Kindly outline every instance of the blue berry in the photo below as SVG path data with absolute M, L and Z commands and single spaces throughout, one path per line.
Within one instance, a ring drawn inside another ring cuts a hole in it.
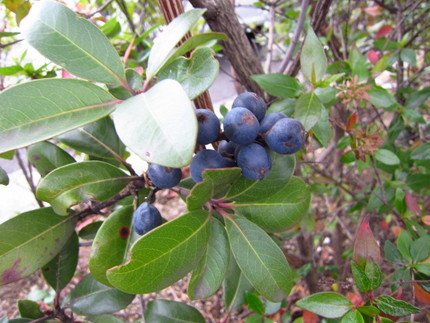
M 136 209 L 133 215 L 133 227 L 136 232 L 140 235 L 142 235 L 159 226 L 162 224 L 162 218 L 158 209 L 154 206 L 146 202 L 144 202 Z
M 217 151 L 211 150 L 202 150 L 197 153 L 193 158 L 190 165 L 190 171 L 192 179 L 197 183 L 203 180 L 202 176 L 202 172 L 206 169 L 211 169 L 222 168 L 226 167 L 226 163 L 224 159 Z
M 234 142 L 223 140 L 219 143 L 217 151 L 224 157 L 232 158 L 234 157 L 234 153 L 237 146 Z
M 265 133 L 270 130 L 273 125 L 279 120 L 287 117 L 284 113 L 280 112 L 274 112 L 270 113 L 266 116 L 263 119 L 260 123 L 260 132 L 264 134 Z
M 266 142 L 269 147 L 274 151 L 281 154 L 292 154 L 298 151 L 303 148 L 305 141 L 305 130 L 301 122 L 295 119 L 291 118 L 284 118 L 279 120 L 278 120 L 266 134 Z
M 154 164 L 150 164 L 147 173 L 149 178 L 154 185 L 159 188 L 170 188 L 176 186 L 180 182 L 182 175 L 181 169 L 168 167 L 163 166 Z
M 196 115 L 198 123 L 198 128 L 197 143 L 203 145 L 209 144 L 213 142 L 217 139 L 220 128 L 220 123 L 218 118 L 212 111 L 205 109 L 196 109 Z
M 223 125 L 224 125 L 224 132 L 228 139 L 234 143 L 243 145 L 253 142 L 256 138 L 259 132 L 260 126 L 258 121 L 254 114 L 250 110 L 240 107 L 238 107 L 231 110 L 226 114 Z
M 249 92 L 246 92 L 239 94 L 233 102 L 232 105 L 232 109 L 239 107 L 243 107 L 248 109 L 249 110 L 256 116 L 259 121 L 263 119 L 265 115 L 267 106 L 263 99 L 256 94 L 257 93 Z
M 238 153 L 237 158 L 237 162 L 238 166 L 242 169 L 242 174 L 247 178 L 253 180 L 258 180 L 262 179 L 267 176 L 270 172 L 272 165 L 271 158 L 266 149 L 260 145 L 255 143 L 253 143 L 242 147 L 241 148 Z

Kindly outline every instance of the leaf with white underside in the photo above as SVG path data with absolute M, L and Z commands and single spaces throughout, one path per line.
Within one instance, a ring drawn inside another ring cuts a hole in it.
M 125 78 L 124 66 L 117 52 L 108 39 L 94 24 L 82 18 L 79 18 L 75 12 L 58 2 L 52 1 L 41 1 L 33 4 L 32 8 L 29 14 L 20 24 L 22 34 L 27 42 L 36 49 L 43 55 L 52 61 L 61 66 L 69 72 L 77 76 L 93 81 L 119 85 Z
M 118 105 L 117 109 L 113 114 L 115 127 L 120 138 L 129 149 L 148 162 L 176 168 L 182 167 L 190 163 L 194 151 L 197 135 L 197 121 L 194 109 L 186 93 L 177 81 L 167 79 L 158 83 L 146 92 L 133 97 Z
M 115 98 L 108 92 L 97 86 L 84 81 L 73 79 L 45 79 L 24 83 L 10 88 L 0 93 L 0 153 L 19 148 L 47 139 L 97 120 L 111 113 L 114 109 Z

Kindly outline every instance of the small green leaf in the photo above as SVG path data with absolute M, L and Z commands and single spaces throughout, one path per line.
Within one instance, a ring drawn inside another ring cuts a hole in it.
M 430 236 L 426 235 L 419 238 L 413 242 L 410 248 L 411 258 L 412 256 L 412 261 L 416 263 L 424 260 L 429 257 L 430 253 Z
M 382 274 L 378 264 L 371 260 L 366 261 L 365 269 L 365 273 L 368 278 L 370 282 L 370 286 L 371 290 L 375 290 L 379 288 L 381 284 L 382 280 Z
M 218 75 L 219 67 L 219 63 L 214 57 L 214 53 L 210 48 L 204 47 L 195 50 L 190 58 L 179 57 L 163 68 L 159 74 L 158 80 L 170 79 L 178 81 L 180 83 L 190 99 L 194 99 L 208 89 L 213 83 Z
M 84 162 L 74 163 L 58 168 L 44 177 L 37 188 L 36 193 L 38 198 L 51 204 L 57 214 L 64 215 L 68 214 L 67 208 L 79 202 L 91 199 L 91 200 L 102 201 L 106 200 L 112 197 L 125 187 L 129 181 L 128 176 L 120 169 L 107 163 L 98 161 L 90 161 Z
M 269 300 L 275 302 L 280 301 L 291 291 L 292 283 L 291 270 L 285 256 L 276 243 L 259 227 L 248 220 L 234 216 L 234 218 L 226 218 L 226 228 L 232 252 L 241 270 L 249 281 L 262 296 Z
M 231 254 L 229 263 L 229 267 L 224 280 L 223 285 L 223 291 L 224 301 L 226 306 L 231 312 L 236 310 L 245 303 L 245 296 L 247 292 L 250 292 L 254 289 L 241 271 L 236 262 L 232 254 Z
M 115 267 L 107 272 L 107 277 L 110 283 L 117 288 L 126 292 L 140 294 L 158 291 L 172 284 L 182 278 L 195 267 L 203 254 L 204 254 L 209 236 L 209 212 L 201 210 L 185 214 L 156 228 L 143 236 L 133 244 L 129 261 L 123 265 Z
M 306 78 L 314 84 L 322 79 L 327 69 L 327 59 L 322 45 L 311 26 L 309 26 L 307 32 L 306 38 L 303 46 L 300 58 L 300 62 L 302 71 Z
M 400 52 L 400 58 L 411 66 L 413 67 L 417 66 L 417 58 L 416 54 L 414 50 L 410 48 L 403 48 Z
M 367 58 L 363 55 L 360 52 L 355 46 L 351 51 L 349 57 L 350 64 L 352 71 L 352 76 L 357 76 L 357 81 L 360 82 L 365 82 L 368 80 L 369 76 L 369 72 L 367 68 Z
M 75 79 L 45 79 L 24 83 L 10 88 L 0 93 L 0 153 L 32 144 L 55 136 L 106 116 L 114 110 L 113 104 L 109 104 L 116 99 L 100 87 L 87 82 Z
M 52 1 L 42 1 L 34 4 L 28 16 L 22 21 L 21 26 L 22 34 L 29 44 L 35 48 L 43 55 L 73 74 L 82 78 L 102 83 L 119 84 L 125 79 L 123 63 L 115 49 L 103 33 L 92 23 L 82 18 L 78 18 L 77 14 L 58 2 Z
M 330 125 L 329 115 L 328 111 L 324 108 L 321 112 L 320 120 L 316 123 L 312 129 L 314 136 L 323 147 L 327 147 L 333 135 L 333 128 L 331 124 Z
M 357 307 L 357 310 L 361 312 L 360 313 L 364 314 L 368 316 L 375 316 L 380 314 L 380 312 L 376 307 L 372 306 L 361 306 Z
M 386 240 L 384 244 L 384 257 L 388 260 L 394 262 L 400 262 L 401 260 L 401 255 L 398 249 L 397 248 L 391 241 L 387 240 Z
M 205 9 L 192 9 L 173 19 L 163 30 L 155 40 L 149 56 L 147 69 L 146 73 L 147 79 L 150 79 L 160 71 L 173 53 L 173 50 L 177 44 L 184 36 L 198 21 L 205 11 Z
M 302 87 L 298 81 L 290 76 L 279 73 L 275 73 L 271 74 L 260 74 L 252 75 L 251 78 L 259 84 L 263 90 L 272 95 L 279 98 L 290 98 L 297 97 L 300 93 L 302 91 Z
M 205 319 L 197 309 L 186 304 L 168 300 L 159 299 L 148 302 L 147 307 L 144 313 L 145 322 L 158 323 L 205 323 Z
M 371 290 L 371 282 L 369 278 L 367 276 L 365 272 L 360 266 L 355 263 L 351 263 L 351 268 L 353 276 L 354 281 L 356 285 L 360 292 L 367 292 Z
M 264 314 L 265 312 L 265 308 L 264 304 L 260 298 L 259 297 L 257 293 L 253 292 L 254 293 L 246 293 L 245 296 L 245 300 L 247 305 L 250 310 L 257 313 Z
M 79 231 L 78 235 L 80 239 L 87 240 L 94 240 L 95 237 L 102 224 L 105 222 L 101 221 L 94 221 L 85 226 L 81 229 Z
M 415 269 L 421 273 L 426 274 L 424 275 L 430 276 L 430 263 L 420 263 L 415 265 Z
M 107 314 L 102 314 L 104 315 L 90 316 L 88 317 L 89 321 L 93 323 L 121 323 L 125 322 L 121 319 L 113 315 Z
M 56 145 L 50 142 L 41 142 L 30 146 L 27 151 L 27 156 L 32 165 L 36 168 L 42 178 L 55 169 L 62 166 L 75 162 L 75 159 L 71 156 L 65 151 Z
M 188 294 L 191 300 L 206 298 L 212 296 L 218 290 L 222 283 L 228 268 L 228 262 L 230 255 L 230 251 L 226 232 L 223 226 L 217 219 L 212 218 L 210 222 L 211 231 L 206 251 L 196 267 L 193 271 L 188 287 Z
M 54 290 L 58 292 L 65 288 L 70 281 L 73 277 L 75 273 L 78 262 L 79 254 L 79 240 L 77 235 L 74 231 L 72 235 L 57 256 L 48 263 L 41 268 L 42 273 L 44 278 L 47 282 Z
M 381 295 L 374 300 L 375 304 L 379 310 L 386 314 L 397 317 L 402 317 L 407 315 L 416 314 L 422 311 L 418 308 L 402 300 L 399 300 L 387 295 Z
M 9 183 L 9 179 L 8 174 L 3 170 L 4 169 L 0 167 L 0 185 L 8 185 Z
M 353 305 L 346 297 L 340 294 L 332 292 L 319 292 L 321 293 L 316 293 L 297 301 L 296 305 L 299 307 L 312 312 L 318 315 L 328 318 L 339 318 L 343 316 L 352 309 Z
M 146 161 L 165 166 L 178 168 L 189 164 L 193 154 L 197 137 L 197 121 L 194 109 L 186 93 L 178 82 L 173 80 L 163 80 L 155 85 L 148 91 L 128 99 L 118 106 L 117 110 L 113 114 L 115 126 L 119 136 L 126 146 Z
M 385 149 L 381 148 L 377 150 L 376 150 L 374 154 L 375 159 L 380 162 L 386 165 L 398 165 L 400 164 L 400 160 L 398 156 L 394 153 L 392 151 Z
M 124 293 L 118 290 L 104 285 L 94 280 L 94 278 L 89 274 L 82 278 L 76 286 L 70 293 L 70 299 L 67 306 L 72 308 L 74 312 L 80 315 L 97 315 L 111 313 L 118 311 L 127 307 L 134 299 L 135 295 Z
M 413 241 L 411 237 L 407 231 L 403 229 L 400 233 L 397 239 L 397 247 L 399 251 L 402 256 L 403 257 L 409 260 L 412 260 L 411 255 L 410 249 L 413 243 Z
M 309 131 L 321 118 L 322 111 L 324 107 L 316 94 L 312 92 L 310 92 L 303 95 L 297 100 L 295 108 L 295 118 L 299 120 L 303 125 L 306 131 Z
M 18 299 L 18 309 L 19 313 L 22 318 L 37 319 L 43 317 L 44 315 L 40 309 L 40 305 L 36 302 L 29 300 L 24 299 L 20 299 L 19 301 Z
M 23 67 L 19 65 L 12 65 L 14 66 L 0 67 L 0 75 L 4 75 L 6 76 L 13 75 L 21 71 L 23 71 Z
M 382 87 L 374 86 L 366 91 L 370 96 L 370 103 L 371 103 L 377 107 L 386 108 L 387 108 L 397 103 L 397 102 L 392 94 Z
M 0 285 L 7 284 L 28 276 L 48 262 L 60 251 L 72 233 L 77 220 L 75 217 L 62 217 L 55 214 L 51 208 L 40 208 L 40 209 L 29 211 L 12 218 L 0 225 L 0 259 Z
M 106 276 L 107 270 L 116 266 L 123 264 L 127 259 L 127 254 L 132 235 L 132 226 L 133 206 L 127 206 L 119 209 L 110 214 L 108 218 L 103 223 L 97 233 L 92 245 L 90 258 L 89 261 L 89 269 L 94 279 L 110 287 L 111 285 Z
M 422 173 L 418 174 L 409 174 L 407 178 L 407 184 L 410 188 L 416 192 L 420 192 L 420 190 L 424 188 L 428 188 L 428 184 L 430 181 L 430 174 L 425 174 Z
M 407 99 L 405 103 L 405 107 L 411 109 L 421 107 L 427 100 L 430 96 L 430 87 L 426 87 L 418 91 L 411 93 Z
M 98 28 L 106 35 L 106 37 L 110 38 L 115 36 L 120 33 L 121 29 L 121 25 L 115 17 L 108 20 L 108 21 Z
M 363 317 L 361 313 L 357 310 L 351 310 L 353 311 L 349 311 L 345 316 L 343 316 L 340 322 L 343 323 L 363 323 L 365 322 Z
M 416 160 L 430 160 L 430 143 L 423 143 L 420 145 L 412 151 L 411 158 L 411 159 Z

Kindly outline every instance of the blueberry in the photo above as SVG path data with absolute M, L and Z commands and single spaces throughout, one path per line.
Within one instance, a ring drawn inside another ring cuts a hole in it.
M 259 132 L 260 126 L 258 121 L 254 114 L 250 110 L 241 107 L 237 107 L 229 111 L 226 115 L 224 121 L 224 132 L 228 139 L 233 142 L 237 144 L 249 144 L 255 140 Z
M 267 106 L 263 99 L 256 94 L 257 93 L 249 92 L 245 92 L 240 94 L 239 94 L 233 102 L 232 105 L 232 109 L 239 107 L 243 107 L 248 109 L 256 116 L 259 121 L 263 119 L 265 115 Z
M 144 202 L 136 209 L 133 215 L 133 227 L 136 232 L 140 235 L 142 235 L 159 226 L 162 224 L 162 218 L 158 209 L 154 206 L 146 202 Z
M 258 180 L 262 179 L 267 176 L 270 172 L 272 165 L 271 158 L 266 149 L 260 145 L 255 143 L 253 143 L 242 147 L 241 148 L 238 153 L 237 158 L 237 162 L 238 166 L 242 169 L 242 174 L 247 178 L 253 180 Z
M 237 146 L 238 145 L 231 141 L 221 140 L 218 146 L 218 147 L 217 151 L 224 157 L 232 158 L 234 157 L 234 153 Z
M 147 173 L 149 178 L 154 185 L 159 188 L 169 188 L 173 187 L 177 185 L 181 179 L 182 175 L 181 169 L 168 167 L 163 166 L 154 164 L 150 164 Z
M 205 145 L 213 142 L 217 139 L 220 128 L 220 123 L 218 118 L 212 111 L 205 109 L 196 109 L 196 114 L 198 123 L 198 127 L 197 144 Z
M 266 116 L 263 119 L 260 123 L 260 132 L 264 134 L 265 133 L 279 120 L 287 117 L 284 113 L 280 112 L 274 112 L 270 113 Z
M 281 154 L 292 154 L 298 151 L 303 148 L 305 141 L 305 130 L 301 122 L 295 119 L 291 118 L 284 118 L 279 120 L 278 120 L 266 134 L 266 142 L 269 147 L 274 151 Z
M 207 169 L 211 169 L 222 168 L 226 167 L 226 163 L 224 159 L 217 151 L 211 150 L 202 150 L 197 153 L 193 158 L 190 165 L 190 171 L 192 179 L 197 183 L 203 181 L 202 174 L 203 170 Z

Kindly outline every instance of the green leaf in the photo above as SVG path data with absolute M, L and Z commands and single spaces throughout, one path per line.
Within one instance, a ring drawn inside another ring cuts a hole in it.
M 71 156 L 65 151 L 54 144 L 50 142 L 41 142 L 30 146 L 27 151 L 27 155 L 28 159 L 31 163 L 37 170 L 42 177 L 46 176 L 50 172 L 59 167 L 75 162 L 75 159 Z
M 14 66 L 0 67 L 0 75 L 3 75 L 8 76 L 13 75 L 23 70 L 22 66 L 18 65 L 12 65 Z
M 389 240 L 385 240 L 384 247 L 384 257 L 388 260 L 392 262 L 400 262 L 402 257 L 399 251 L 395 245 L 390 241 Z
M 210 170 L 212 169 L 205 170 L 203 173 L 203 181 L 198 183 L 194 185 L 189 195 L 186 200 L 187 204 L 188 211 L 201 209 L 202 207 L 208 200 L 224 191 L 228 190 L 241 176 L 241 170 L 235 166 L 234 168 L 218 169 Z
M 430 276 L 430 263 L 420 263 L 415 265 L 415 269 L 421 273 L 426 274 L 424 275 Z
M 208 212 L 201 210 L 185 214 L 156 228 L 143 236 L 133 244 L 129 261 L 124 265 L 115 267 L 107 272 L 107 277 L 110 283 L 117 288 L 126 292 L 140 294 L 158 291 L 172 284 L 182 278 L 195 267 L 198 262 L 205 251 L 209 236 L 209 223 L 210 217 Z
M 116 266 L 123 264 L 127 259 L 128 250 L 132 235 L 132 226 L 133 206 L 127 206 L 119 209 L 110 214 L 108 218 L 103 223 L 97 233 L 92 245 L 90 258 L 89 261 L 89 269 L 93 277 L 98 281 L 110 287 L 111 285 L 106 276 L 107 270 Z
M 124 68 L 121 59 L 115 49 L 104 34 L 92 23 L 82 18 L 78 18 L 77 14 L 60 3 L 53 1 L 43 1 L 34 4 L 29 14 L 22 22 L 20 26 L 22 34 L 29 44 L 35 48 L 43 55 L 76 76 L 93 81 L 112 84 L 120 84 L 125 79 Z
M 253 292 L 254 293 L 246 293 L 245 296 L 246 303 L 249 309 L 254 312 L 262 314 L 266 313 L 265 312 L 265 308 L 264 304 L 260 298 L 259 297 L 257 293 Z
M 306 131 L 309 131 L 321 118 L 322 111 L 324 107 L 316 94 L 312 92 L 310 92 L 303 95 L 297 100 L 295 108 L 295 118 L 299 120 L 303 125 Z
M 353 304 L 344 296 L 340 294 L 332 292 L 319 292 L 321 293 L 316 293 L 302 299 L 296 302 L 296 305 L 301 308 L 312 312 L 318 315 L 328 318 L 338 318 L 343 316 L 349 311 L 353 308 Z
M 75 217 L 61 217 L 55 214 L 51 208 L 40 208 L 40 209 L 29 211 L 12 218 L 0 225 L 0 267 L 0 285 L 7 284 L 28 276 L 52 259 L 62 248 L 69 238 L 73 231 L 77 220 Z
M 404 301 L 396 299 L 390 296 L 386 295 L 381 295 L 374 300 L 375 304 L 379 310 L 386 314 L 397 317 L 401 317 L 413 314 L 416 314 L 420 312 L 420 309 Z
M 88 317 L 89 321 L 93 323 L 121 323 L 125 322 L 121 319 L 113 315 L 108 314 L 104 314 L 102 315 L 92 316 Z
M 44 278 L 51 287 L 57 292 L 59 292 L 64 289 L 73 277 L 75 273 L 78 262 L 79 254 L 79 240 L 77 235 L 74 231 L 72 235 L 62 249 L 59 254 L 48 263 L 41 268 L 42 273 Z
M 363 323 L 365 322 L 363 317 L 361 313 L 357 310 L 351 310 L 353 311 L 349 311 L 346 315 L 342 317 L 341 322 L 342 323 Z
M 412 256 L 412 261 L 416 263 L 424 260 L 429 257 L 430 253 L 430 236 L 426 235 L 419 238 L 413 242 L 410 248 L 411 258 Z
M 125 187 L 129 181 L 129 177 L 120 169 L 107 163 L 98 161 L 88 161 L 86 162 L 73 163 L 56 169 L 43 178 L 39 184 L 36 191 L 36 196 L 40 199 L 49 203 L 58 214 L 63 215 L 68 214 L 67 208 L 81 201 L 90 200 L 103 201 L 112 197 Z
M 411 237 L 407 231 L 403 229 L 402 229 L 397 239 L 397 247 L 399 251 L 402 256 L 403 257 L 409 260 L 412 260 L 410 251 L 413 241 Z
M 76 286 L 70 293 L 70 300 L 66 306 L 71 307 L 74 312 L 79 315 L 97 315 L 111 313 L 118 311 L 127 307 L 134 299 L 135 295 L 124 293 L 118 290 L 104 285 L 98 282 L 89 274 L 82 278 Z
M 73 79 L 46 79 L 28 82 L 10 88 L 0 93 L 0 152 L 4 152 L 29 145 L 33 143 L 47 139 L 101 118 L 111 113 L 114 109 L 112 102 L 115 98 L 110 94 L 99 87 L 84 81 Z
M 396 154 L 389 150 L 381 148 L 380 148 L 374 152 L 374 156 L 376 160 L 386 165 L 391 165 L 395 166 L 400 164 L 400 160 L 398 156 Z
M 298 81 L 289 75 L 285 75 L 280 73 L 274 73 L 270 74 L 260 74 L 252 75 L 251 78 L 258 83 L 263 90 L 272 95 L 279 98 L 291 98 L 296 97 L 302 92 L 302 87 Z
M 8 174 L 3 170 L 4 169 L 0 167 L 0 185 L 8 185 L 9 183 L 9 179 Z
M 369 72 L 367 68 L 367 58 L 363 55 L 360 52 L 355 46 L 351 51 L 350 54 L 349 58 L 350 64 L 352 71 L 352 76 L 357 76 L 357 81 L 360 82 L 365 82 L 368 80 L 369 76 Z
M 208 89 L 213 83 L 218 75 L 219 67 L 218 61 L 214 59 L 214 53 L 212 49 L 206 47 L 202 47 L 193 52 L 190 58 L 179 57 L 174 60 L 163 68 L 159 74 L 158 79 L 161 81 L 167 79 L 177 80 L 180 83 L 190 99 L 194 99 Z
M 373 86 L 373 87 L 367 90 L 366 92 L 370 95 L 370 100 L 369 98 L 370 103 L 371 103 L 377 107 L 386 108 L 387 108 L 397 103 L 397 102 L 393 95 L 385 89 L 381 87 L 377 86 Z
M 372 306 L 361 306 L 357 307 L 357 310 L 361 312 L 360 313 L 364 314 L 368 316 L 375 316 L 380 314 L 380 312 L 376 307 Z
M 125 147 L 117 135 L 112 119 L 108 116 L 87 125 L 81 128 L 76 129 L 59 136 L 56 139 L 72 148 L 89 155 L 104 158 L 115 159 L 117 160 L 124 155 Z
M 412 93 L 413 94 L 410 94 L 405 103 L 405 107 L 411 109 L 421 107 L 427 100 L 430 96 L 430 87 L 426 87 L 426 88 L 420 90 Z
M 322 45 L 312 28 L 309 25 L 307 32 L 306 39 L 305 39 L 300 57 L 300 62 L 302 71 L 306 78 L 314 84 L 322 79 L 327 69 L 327 59 Z
M 405 48 L 400 51 L 400 59 L 406 62 L 411 66 L 413 67 L 417 66 L 417 59 L 416 54 L 414 50 L 410 48 Z
M 275 322 L 270 319 L 265 317 L 261 314 L 253 314 L 245 318 L 245 320 L 244 323 L 273 323 Z
M 428 184 L 430 181 L 430 174 L 425 174 L 419 173 L 421 174 L 409 174 L 407 178 L 407 185 L 413 190 L 417 192 L 424 188 L 428 188 Z
M 186 304 L 168 300 L 159 299 L 148 302 L 147 307 L 144 313 L 145 322 L 158 323 L 205 323 L 205 319 L 197 309 Z
M 367 276 L 365 272 L 360 266 L 355 263 L 351 263 L 351 269 L 353 276 L 354 281 L 356 285 L 360 292 L 364 292 L 365 293 L 371 290 L 372 288 L 370 279 Z
M 150 79 L 160 71 L 173 53 L 173 50 L 177 44 L 185 35 L 198 21 L 205 11 L 205 9 L 194 9 L 187 11 L 174 19 L 167 25 L 154 41 L 154 44 L 151 50 L 148 61 L 148 66 L 146 72 L 147 79 Z
M 411 155 L 411 159 L 416 160 L 430 160 L 430 143 L 422 143 L 416 148 L 412 151 Z
M 120 33 L 121 29 L 121 25 L 115 17 L 110 19 L 106 22 L 106 23 L 99 27 L 99 28 L 106 36 L 110 38 L 115 36 Z
M 119 136 L 126 146 L 142 158 L 148 162 L 178 168 L 190 164 L 197 139 L 197 121 L 195 112 L 187 95 L 180 84 L 173 80 L 163 80 L 146 92 L 128 99 L 118 106 L 117 110 L 113 113 L 115 126 Z
M 206 298 L 214 295 L 221 285 L 228 268 L 228 263 L 230 252 L 227 235 L 223 226 L 217 219 L 212 218 L 210 222 L 211 229 L 207 249 L 205 253 L 193 271 L 188 287 L 188 295 L 191 300 Z
M 298 222 L 308 211 L 310 200 L 310 192 L 304 181 L 297 177 L 292 177 L 283 187 L 269 197 L 259 198 L 257 194 L 254 195 L 250 194 L 240 196 L 234 200 L 233 208 L 237 214 L 244 216 L 261 227 L 266 231 L 273 232 L 282 232 L 290 228 Z M 259 187 L 264 190 L 264 185 Z M 267 187 L 267 191 L 271 188 Z
M 370 260 L 369 260 L 367 261 L 366 262 L 365 269 L 365 273 L 368 278 L 370 282 L 370 284 L 371 290 L 375 290 L 379 288 L 381 284 L 382 280 L 382 274 L 378 264 Z
M 225 218 L 227 232 L 232 252 L 241 270 L 252 285 L 262 296 L 271 301 L 275 302 L 280 301 L 289 294 L 292 287 L 292 281 L 291 270 L 285 256 L 276 243 L 259 227 L 248 220 L 236 216 L 229 218 Z
M 323 147 L 327 147 L 333 135 L 333 128 L 330 123 L 328 110 L 324 108 L 324 109 L 321 110 L 321 114 L 320 119 L 314 126 L 312 130 L 315 137 L 318 141 Z
M 254 289 L 241 271 L 236 262 L 232 254 L 230 254 L 229 268 L 226 274 L 225 279 L 223 283 L 223 292 L 225 306 L 231 311 L 235 311 L 236 310 L 245 303 L 245 296 L 247 292 L 250 292 Z
M 94 240 L 95 237 L 102 224 L 105 222 L 101 221 L 94 221 L 85 226 L 81 229 L 79 231 L 78 235 L 80 239 L 87 240 Z M 120 200 L 123 201 L 125 200 Z
M 40 309 L 40 305 L 36 302 L 29 300 L 24 299 L 20 299 L 19 301 L 18 299 L 18 309 L 19 313 L 22 318 L 37 319 L 43 317 L 44 315 Z

